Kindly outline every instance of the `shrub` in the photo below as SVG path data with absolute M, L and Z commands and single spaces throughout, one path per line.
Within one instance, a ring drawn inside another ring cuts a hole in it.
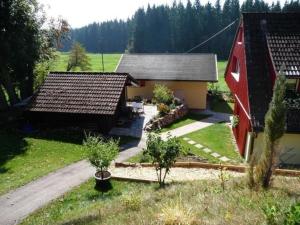
M 178 138 L 172 137 L 169 136 L 167 140 L 163 141 L 159 135 L 150 133 L 148 135 L 147 144 L 147 148 L 144 150 L 145 154 L 149 155 L 153 164 L 155 164 L 155 168 L 157 175 L 158 181 L 160 186 L 164 186 L 165 182 L 166 175 L 169 173 L 171 168 L 176 161 L 176 159 L 179 155 L 181 151 L 181 146 L 180 142 Z
M 276 205 L 271 205 L 267 204 L 263 209 L 264 214 L 266 219 L 267 225 L 278 225 L 279 223 L 280 214 L 280 210 L 278 206 Z
M 290 207 L 289 211 L 286 213 L 286 217 L 284 221 L 284 225 L 299 225 L 300 223 L 300 202 Z
M 103 172 L 106 171 L 113 159 L 114 160 L 115 159 L 119 152 L 119 148 L 118 143 L 120 142 L 113 139 L 109 139 L 108 141 L 105 141 L 103 137 L 99 136 L 87 135 L 85 140 L 84 141 L 84 145 L 89 152 L 88 157 L 90 162 L 96 169 L 96 170 L 101 172 L 101 176 L 103 177 Z
M 163 116 L 169 113 L 170 111 L 170 107 L 162 103 L 161 102 L 158 106 L 159 115 L 162 116 Z
M 231 124 L 232 128 L 234 128 L 238 126 L 239 122 L 239 116 L 238 115 L 234 115 L 229 119 L 231 120 Z
M 153 91 L 154 99 L 155 99 L 157 103 L 162 103 L 167 105 L 171 104 L 174 98 L 173 93 L 171 90 L 164 85 L 156 84 Z

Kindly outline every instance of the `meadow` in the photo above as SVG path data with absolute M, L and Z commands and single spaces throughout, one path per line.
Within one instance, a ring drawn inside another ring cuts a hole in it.
M 52 71 L 66 71 L 68 61 L 69 53 L 70 52 L 58 52 L 55 60 L 51 68 Z M 104 70 L 106 72 L 111 72 L 115 71 L 115 69 L 120 59 L 121 55 L 122 54 L 103 54 Z M 99 71 L 103 72 L 102 62 L 102 58 L 101 54 L 89 53 L 87 53 L 88 58 L 89 56 L 91 66 L 91 70 L 89 71 L 95 71 L 93 72 Z M 78 71 L 78 67 L 77 69 L 74 71 Z

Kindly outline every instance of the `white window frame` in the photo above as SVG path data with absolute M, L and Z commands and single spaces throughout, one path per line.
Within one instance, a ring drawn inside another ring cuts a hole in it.
M 235 57 L 236 62 L 235 63 L 235 67 L 233 72 L 231 72 L 232 75 L 237 82 L 239 82 L 240 72 L 240 64 L 238 59 L 236 58 Z

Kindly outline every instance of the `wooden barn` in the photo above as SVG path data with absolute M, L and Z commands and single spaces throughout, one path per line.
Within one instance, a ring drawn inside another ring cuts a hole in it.
M 253 152 L 258 152 L 262 150 L 264 122 L 264 118 L 269 106 L 272 96 L 274 83 L 280 68 L 285 68 L 284 72 L 287 78 L 287 98 L 300 100 L 300 29 L 300 13 L 243 13 L 234 41 L 225 74 L 225 79 L 235 99 L 234 114 L 238 117 L 239 121 L 237 126 L 233 130 L 241 156 L 242 154 L 247 160 Z M 282 138 L 280 143 L 283 150 L 279 160 L 283 163 L 296 164 L 300 164 L 300 109 L 295 106 L 289 106 L 286 127 L 286 133 Z
M 128 73 L 107 73 L 85 72 L 50 72 L 44 83 L 33 96 L 26 110 L 25 115 L 32 123 L 45 123 L 51 126 L 78 126 L 84 128 L 92 128 L 100 131 L 106 133 L 115 125 L 119 117 L 126 109 L 126 86 L 137 85 L 137 83 Z
M 116 70 L 118 72 L 125 72 L 130 73 L 137 81 L 138 79 L 140 85 L 137 87 L 128 87 L 128 98 L 133 98 L 137 95 L 143 99 L 151 99 L 153 96 L 153 91 L 155 84 L 161 84 L 165 85 L 172 90 L 175 96 L 180 99 L 191 109 L 206 109 L 206 104 L 207 88 L 208 82 L 217 82 L 218 80 L 217 59 L 215 54 L 124 54 L 120 60 L 119 64 Z

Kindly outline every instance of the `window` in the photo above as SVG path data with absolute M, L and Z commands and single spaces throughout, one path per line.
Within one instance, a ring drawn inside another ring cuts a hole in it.
M 243 30 L 244 29 L 240 28 L 239 33 L 237 39 L 238 46 L 239 45 L 241 45 L 243 40 Z
M 237 57 L 234 57 L 233 60 L 232 68 L 232 72 L 231 73 L 235 80 L 238 81 L 239 81 L 240 71 L 240 65 L 238 60 Z

